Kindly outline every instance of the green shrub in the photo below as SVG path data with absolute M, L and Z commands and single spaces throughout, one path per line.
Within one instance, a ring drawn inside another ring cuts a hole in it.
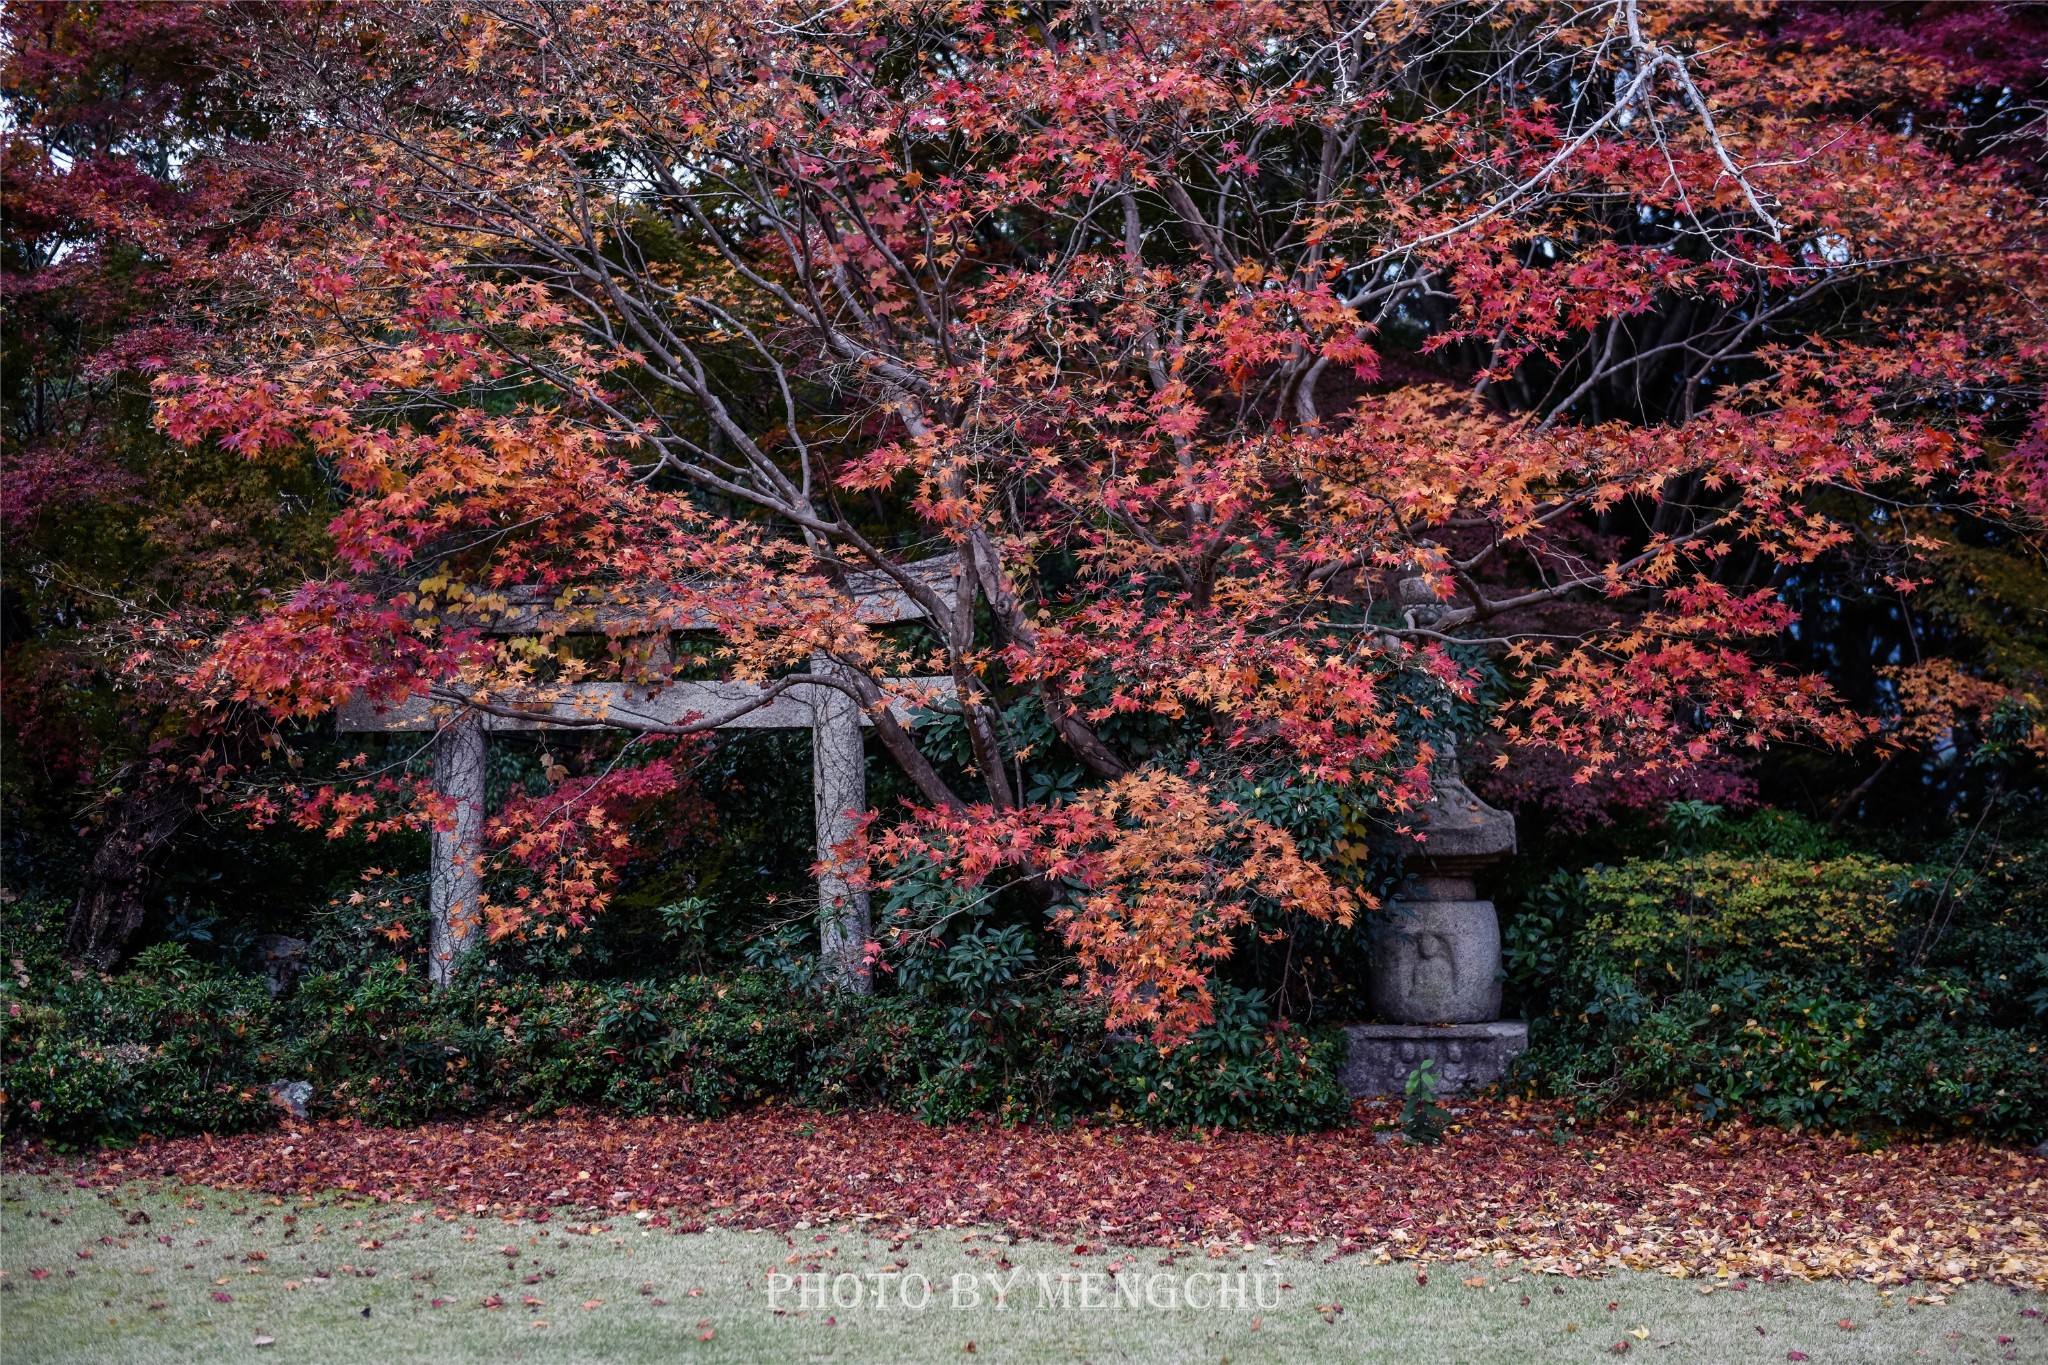
M 1570 969 L 1639 982 L 1644 990 L 1662 990 L 1733 968 L 1801 975 L 1848 972 L 1860 975 L 1886 972 L 1892 965 L 1901 926 L 1896 890 L 1911 878 L 1908 868 L 1857 855 L 1814 861 L 1715 853 L 1678 861 L 1633 861 L 1619 868 L 1596 868 L 1583 877 L 1587 913 Z
M 1060 1121 L 1113 1106 L 1143 1121 L 1163 1124 L 1297 1129 L 1343 1121 L 1350 1105 L 1335 1077 L 1341 1058 L 1328 1041 L 1311 1044 L 1267 1023 L 1254 1004 L 1230 992 L 1217 1024 L 1171 1055 L 1104 1035 L 1100 1018 L 1061 997 L 1019 996 L 964 1036 L 956 1009 L 903 995 L 817 997 L 796 992 L 767 972 L 656 983 L 533 982 L 480 976 L 437 995 L 388 965 L 348 983 L 329 975 L 302 984 L 289 1013 L 288 1064 L 316 1082 L 316 1108 L 380 1123 L 407 1123 L 515 1106 L 539 1114 L 573 1106 L 714 1116 L 781 1094 L 823 1109 L 875 1104 L 914 1112 L 933 1123 L 970 1119 Z
M 829 1108 L 877 1103 L 914 1112 L 928 1122 L 941 1123 L 984 1117 L 1002 1122 L 1063 1121 L 1104 1106 L 1114 1051 L 1098 1016 L 1060 995 L 1019 994 L 1001 1011 L 969 1023 L 965 1007 L 904 995 L 828 1000 L 840 1023 L 812 1059 L 799 1094 L 806 1102 Z
M 1283 1023 L 1271 1025 L 1258 995 L 1219 984 L 1216 988 L 1216 1020 L 1171 1054 L 1130 1042 L 1121 1049 L 1115 1073 L 1126 1111 L 1150 1124 L 1301 1132 L 1348 1123 L 1352 1101 L 1340 1080 L 1344 1046 L 1341 1035 L 1331 1032 L 1306 1036 Z
M 1628 1099 L 1677 1099 L 1716 1117 L 1737 1113 L 1791 1127 L 1865 1131 L 1965 1131 L 2032 1142 L 2048 1134 L 2048 987 L 2042 984 L 2036 850 L 2026 845 L 2002 851 L 1967 880 L 1851 854 L 1815 858 L 1713 853 L 1562 874 L 1540 889 L 1509 925 L 1505 943 L 1510 986 L 1532 1019 L 1532 1046 L 1518 1072 L 1537 1089 L 1576 1097 L 1590 1110 Z
M 7 1011 L 0 1123 L 63 1142 L 190 1130 L 231 1131 L 275 1121 L 268 1082 L 310 1080 L 313 1113 L 398 1125 L 512 1109 L 541 1114 L 573 1107 L 714 1117 L 778 1095 L 825 1109 L 875 1105 L 916 1113 L 928 1121 L 1064 1121 L 1095 1112 L 1163 1125 L 1300 1130 L 1348 1121 L 1349 1101 L 1337 1079 L 1342 1047 L 1271 1022 L 1257 994 L 1220 986 L 1217 1021 L 1173 1054 L 1106 1033 L 1100 1014 L 1041 984 L 1030 938 L 982 918 L 902 965 L 889 991 L 868 998 L 821 992 L 800 944 L 768 942 L 759 969 L 648 981 L 543 980 L 503 973 L 487 959 L 439 993 L 392 951 L 389 918 L 419 920 L 418 906 L 377 890 L 362 914 L 349 906 L 320 922 L 311 956 L 317 969 L 275 1003 L 256 979 L 192 960 L 182 945 L 148 949 L 116 976 L 77 971 L 57 959 L 54 910 L 5 906 L 16 971 L 0 988 Z
M 453 995 L 435 998 L 418 975 L 401 971 L 397 962 L 375 964 L 354 977 L 322 972 L 301 982 L 288 1004 L 286 1063 L 291 1074 L 313 1081 L 315 1111 L 344 1114 L 382 1123 L 403 1124 L 440 1116 L 474 1113 L 500 1101 L 491 1073 L 503 1038 L 490 1036 Z
M 478 974 L 436 994 L 415 976 L 384 963 L 351 979 L 328 973 L 304 981 L 290 1003 L 288 1059 L 297 1072 L 314 1080 L 318 1109 L 395 1125 L 514 1106 L 541 1114 L 573 1106 L 598 1106 L 633 1114 L 670 1111 L 710 1117 L 796 1087 L 806 1053 L 832 1023 L 762 977 L 691 978 L 665 983 L 539 982 Z
M 1894 1126 L 1911 1129 L 1964 1128 L 1990 1136 L 2032 1141 L 2042 1136 L 2048 1112 L 2048 1057 L 2038 1036 L 2019 1030 L 1957 1024 L 1947 1018 L 1927 1018 L 1882 1040 L 1864 1071 L 1871 1107 Z
M 10 1131 L 36 1134 L 61 1145 L 185 1131 L 233 1132 L 263 1125 L 278 1112 L 268 1101 L 266 1068 L 276 1043 L 271 1003 L 260 982 L 195 962 L 181 945 L 159 946 L 139 955 L 126 973 L 110 976 L 71 967 L 35 945 L 53 912 L 44 906 L 9 907 L 11 972 L 0 986 L 0 1122 Z

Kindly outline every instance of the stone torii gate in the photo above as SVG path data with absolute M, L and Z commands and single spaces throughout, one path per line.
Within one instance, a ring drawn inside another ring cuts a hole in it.
M 482 893 L 487 737 L 493 733 L 558 729 L 592 730 L 613 717 L 642 724 L 673 725 L 713 720 L 719 729 L 808 728 L 812 734 L 813 801 L 821 915 L 821 957 L 840 988 L 866 993 L 872 983 L 864 952 L 871 928 L 868 894 L 836 866 L 835 848 L 851 838 L 867 805 L 862 727 L 874 721 L 846 692 L 830 685 L 678 681 L 663 675 L 672 670 L 668 631 L 709 628 L 714 621 L 690 615 L 658 625 L 659 639 L 650 659 L 650 682 L 583 683 L 551 690 L 546 704 L 511 716 L 463 706 L 451 718 L 435 716 L 436 701 L 421 693 L 389 706 L 358 697 L 340 709 L 337 729 L 343 733 L 434 732 L 434 785 L 454 808 L 449 827 L 434 830 L 431 844 L 429 977 L 436 988 L 449 984 L 459 959 L 474 945 Z M 484 628 L 492 635 L 529 634 L 553 625 L 570 634 L 634 634 L 630 625 L 647 620 L 648 605 L 606 606 L 580 612 L 555 607 L 556 589 L 514 589 L 506 610 Z M 878 570 L 847 575 L 848 605 L 863 624 L 883 625 L 924 618 L 926 612 L 899 584 Z M 956 559 L 949 554 L 904 567 L 949 603 L 954 600 Z M 887 679 L 887 687 L 938 702 L 957 695 L 952 677 Z M 831 677 L 842 666 L 814 655 L 811 674 Z M 903 701 L 891 704 L 898 721 L 907 719 Z

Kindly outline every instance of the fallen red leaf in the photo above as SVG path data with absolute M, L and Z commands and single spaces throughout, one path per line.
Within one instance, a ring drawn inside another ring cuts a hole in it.
M 284 1132 L 147 1142 L 124 1153 L 74 1160 L 32 1151 L 22 1164 L 96 1184 L 116 1184 L 141 1171 L 189 1183 L 293 1195 L 348 1189 L 358 1198 L 443 1201 L 473 1212 L 528 1216 L 568 1199 L 562 1190 L 600 1190 L 626 1208 L 665 1210 L 674 1221 L 790 1231 L 860 1216 L 928 1226 L 992 1225 L 1012 1234 L 1095 1248 L 1103 1241 L 1162 1246 L 1329 1239 L 1338 1255 L 1382 1255 L 1426 1263 L 1501 1252 L 1568 1275 L 1628 1264 L 1704 1275 L 1910 1277 L 1944 1284 L 1967 1278 L 2048 1288 L 2048 1249 L 2024 1228 L 2048 1219 L 2048 1187 L 2027 1155 L 1968 1141 L 1902 1142 L 1868 1153 L 1848 1139 L 1662 1114 L 1641 1122 L 1583 1127 L 1568 1149 L 1527 1137 L 1561 1119 L 1555 1107 L 1508 1101 L 1471 1101 L 1458 1134 L 1436 1148 L 1376 1143 L 1369 1126 L 1302 1136 L 1178 1134 L 1083 1124 L 1064 1129 L 965 1124 L 935 1129 L 893 1112 L 819 1114 L 769 1105 L 716 1121 L 580 1115 L 517 1123 L 432 1124 L 396 1131 L 325 1121 Z M 1896 1238 L 1874 1257 L 1895 1226 L 1981 1228 L 1968 1243 Z

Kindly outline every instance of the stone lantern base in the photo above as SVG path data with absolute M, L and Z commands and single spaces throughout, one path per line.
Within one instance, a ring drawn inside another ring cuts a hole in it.
M 1528 1048 L 1528 1031 L 1525 1022 L 1503 1021 L 1442 1025 L 1364 1024 L 1345 1027 L 1349 1047 L 1342 1078 L 1350 1094 L 1359 1097 L 1404 1095 L 1407 1077 L 1426 1060 L 1434 1060 L 1438 1096 L 1472 1094 L 1502 1078 L 1512 1058 Z

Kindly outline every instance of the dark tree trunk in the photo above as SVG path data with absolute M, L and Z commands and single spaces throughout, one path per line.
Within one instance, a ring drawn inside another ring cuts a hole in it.
M 104 971 L 113 965 L 143 919 L 146 894 L 155 876 L 154 858 L 189 819 L 193 810 L 193 793 L 181 784 L 166 786 L 145 786 L 120 796 L 113 805 L 109 822 L 86 872 L 66 930 L 66 954 Z

